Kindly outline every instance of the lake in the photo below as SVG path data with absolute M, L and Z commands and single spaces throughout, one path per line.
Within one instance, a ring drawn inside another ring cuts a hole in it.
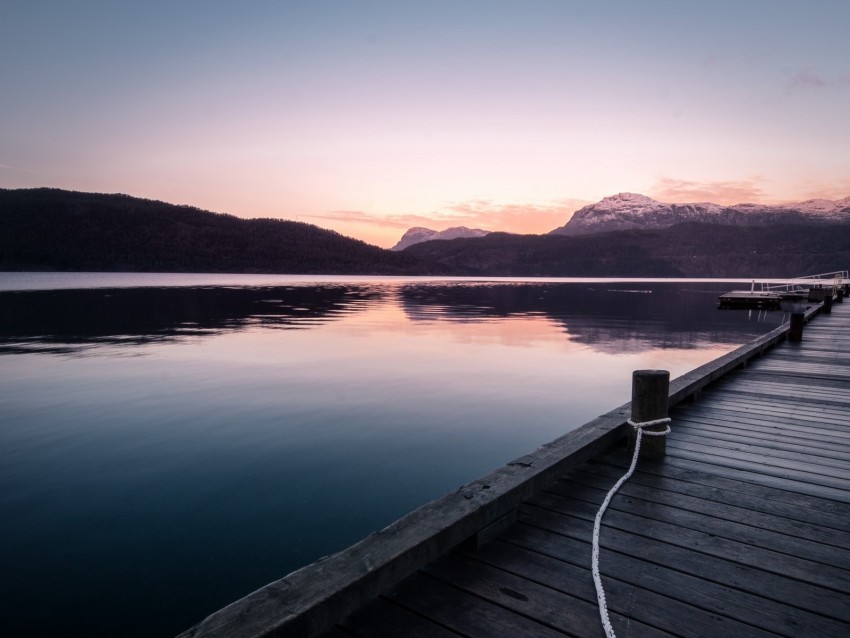
M 780 311 L 717 310 L 717 296 L 740 285 L 714 281 L 563 280 L 472 280 L 159 274 L 0 273 L 0 633 L 4 636 L 171 636 L 239 597 L 313 560 L 348 546 L 418 506 L 484 474 L 629 400 L 632 369 L 663 368 L 678 376 L 770 330 L 788 318 Z

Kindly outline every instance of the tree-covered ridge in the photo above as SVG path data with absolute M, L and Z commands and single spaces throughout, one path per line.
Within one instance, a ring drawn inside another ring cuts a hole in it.
M 305 223 L 271 219 L 248 219 L 119 194 L 97 194 L 41 188 L 13 190 L 0 189 L 0 270 L 289 273 L 342 274 L 429 274 L 435 271 L 414 256 L 396 253 Z
M 424 242 L 395 253 L 305 223 L 268 219 L 247 219 L 123 195 L 92 194 L 42 188 L 25 190 L 0 190 L 0 270 L 25 270 L 335 274 L 601 277 L 784 277 L 847 269 L 850 262 L 850 224 L 810 225 L 790 224 L 742 227 L 691 222 L 660 229 L 611 231 L 578 236 L 490 234 L 484 237 Z
M 492 276 L 631 277 L 773 277 L 782 278 L 847 269 L 850 262 L 850 224 L 816 225 L 783 225 L 752 227 L 741 227 L 692 222 L 676 225 L 665 229 L 613 231 L 579 236 L 549 235 L 540 236 L 493 233 L 482 238 L 424 242 L 405 249 L 402 254 L 409 254 L 430 262 L 437 262 L 458 271 Z

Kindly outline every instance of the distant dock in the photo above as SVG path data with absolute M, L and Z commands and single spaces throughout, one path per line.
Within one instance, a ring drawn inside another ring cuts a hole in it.
M 601 570 L 613 627 L 622 636 L 844 637 L 850 635 L 850 306 L 837 297 L 831 313 L 821 301 L 796 314 L 804 324 L 801 338 L 787 324 L 670 382 L 668 403 L 673 422 L 665 459 L 641 460 L 636 473 L 613 500 L 601 532 Z M 629 431 L 630 404 L 625 404 L 523 457 L 420 508 L 350 548 L 305 567 L 225 607 L 182 634 L 181 638 L 222 637 L 372 638 L 477 636 L 483 638 L 603 636 L 590 569 L 592 520 L 606 492 L 623 473 L 630 457 L 622 444 Z
M 750 290 L 735 290 L 719 296 L 719 307 L 731 309 L 749 308 L 758 309 L 780 309 L 783 301 L 797 302 L 802 301 L 823 302 L 829 290 L 833 296 L 845 296 L 850 293 L 850 279 L 847 271 L 835 271 L 835 272 L 797 277 L 782 283 L 772 283 L 752 281 Z

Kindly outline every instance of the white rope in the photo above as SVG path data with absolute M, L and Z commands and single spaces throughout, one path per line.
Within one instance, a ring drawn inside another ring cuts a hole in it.
M 599 569 L 599 544 L 600 530 L 602 518 L 612 498 L 623 484 L 632 476 L 637 464 L 643 435 L 652 436 L 665 436 L 670 433 L 670 418 L 663 418 L 650 421 L 636 423 L 630 419 L 627 421 L 637 432 L 634 452 L 631 464 L 628 470 L 611 489 L 606 496 L 595 518 L 592 542 L 592 574 L 596 590 L 601 621 L 607 638 L 617 638 L 610 622 L 605 594 Z M 662 431 L 645 431 L 644 428 L 663 424 L 668 426 Z

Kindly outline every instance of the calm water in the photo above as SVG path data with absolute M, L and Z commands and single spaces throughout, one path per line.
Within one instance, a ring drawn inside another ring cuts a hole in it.
M 419 505 L 469 481 L 628 400 L 633 368 L 666 368 L 675 377 L 775 327 L 785 319 L 781 312 L 717 311 L 717 295 L 735 286 L 716 282 L 516 281 L 448 281 L 265 277 L 226 275 L 0 274 L 0 636 L 169 636 L 187 628 L 212 611 L 308 562 L 349 545 Z

